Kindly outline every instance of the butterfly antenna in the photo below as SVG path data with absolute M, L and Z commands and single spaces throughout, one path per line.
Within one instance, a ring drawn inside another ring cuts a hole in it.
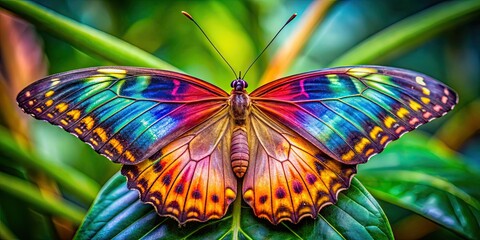
M 260 57 L 266 50 L 276 38 L 279 34 L 286 26 L 287 25 L 297 16 L 297 13 L 294 13 L 286 22 L 279 30 L 271 40 L 257 57 L 250 65 L 247 69 L 243 75 L 243 77 L 245 77 L 249 70 Z
M 204 31 L 200 26 L 193 18 L 189 13 L 185 11 L 181 11 L 182 14 L 184 15 L 194 23 L 200 30 L 206 38 L 216 51 L 226 63 L 230 68 L 234 74 L 236 79 L 238 77 L 235 71 L 231 65 L 228 62 L 225 58 L 216 47 L 209 38 Z

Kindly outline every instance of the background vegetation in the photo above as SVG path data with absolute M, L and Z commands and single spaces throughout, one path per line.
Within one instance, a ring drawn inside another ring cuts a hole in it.
M 0 1 L 0 239 L 19 238 L 23 239 L 72 238 L 102 186 L 119 170 L 119 166 L 111 163 L 69 134 L 44 122 L 36 121 L 19 111 L 14 100 L 17 93 L 29 83 L 48 74 L 91 66 L 106 65 L 127 65 L 179 70 L 209 81 L 227 90 L 233 75 L 201 34 L 179 11 L 186 10 L 192 14 L 236 70 L 244 70 L 291 14 L 296 11 L 300 16 L 288 26 L 247 75 L 247 79 L 252 88 L 281 76 L 333 66 L 364 64 L 376 64 L 407 68 L 427 74 L 448 84 L 458 92 L 460 99 L 458 106 L 448 115 L 424 126 L 389 146 L 386 151 L 359 168 L 358 179 L 379 202 L 387 216 L 396 238 L 480 238 L 480 179 L 479 175 L 480 161 L 480 1 L 395 1 L 372 0 L 331 2 L 287 1 L 153 1 L 43 0 L 36 3 L 20 1 Z M 297 228 L 284 235 L 305 236 Z M 108 186 L 113 190 L 118 184 L 115 176 Z M 347 236 L 348 229 L 339 229 L 339 236 Z M 102 196 L 110 196 L 108 188 Z

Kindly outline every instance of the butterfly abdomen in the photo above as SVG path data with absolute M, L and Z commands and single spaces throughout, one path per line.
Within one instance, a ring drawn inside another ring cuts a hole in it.
M 238 178 L 242 178 L 246 171 L 248 167 L 249 161 L 249 151 L 248 146 L 246 129 L 242 126 L 235 126 L 232 136 L 231 147 L 231 161 L 232 169 L 235 174 Z

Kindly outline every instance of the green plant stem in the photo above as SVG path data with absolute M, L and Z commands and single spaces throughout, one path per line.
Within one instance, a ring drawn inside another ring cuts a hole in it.
M 477 16 L 480 14 L 480 1 L 446 1 L 402 20 L 381 31 L 357 45 L 331 63 L 331 67 L 337 66 L 354 65 L 380 62 L 416 46 L 430 39 L 435 35 L 451 28 Z
M 17 144 L 15 140 L 7 130 L 0 126 L 0 151 L 4 155 L 28 168 L 34 169 L 43 172 L 53 179 L 68 191 L 82 199 L 87 203 L 91 203 L 95 198 L 100 188 L 100 187 L 95 181 L 78 171 L 68 166 L 55 162 L 42 159 L 28 152 L 24 148 Z
M 10 231 L 6 225 L 1 221 L 0 222 L 0 239 L 11 240 L 16 239 L 20 239 L 14 235 L 12 231 Z
M 233 203 L 233 210 L 232 214 L 233 218 L 232 221 L 232 234 L 234 240 L 239 239 L 239 231 L 241 228 L 241 201 L 242 197 L 241 196 L 237 196 Z M 241 188 L 242 184 L 241 186 L 240 181 L 237 181 L 237 192 L 240 193 L 242 189 Z
M 24 1 L 0 1 L 0 7 L 4 8 L 26 19 L 35 25 L 64 40 L 81 50 L 92 53 L 114 63 L 121 65 L 136 66 L 159 68 L 170 70 L 177 70 L 175 67 L 161 60 L 139 48 L 110 35 L 72 20 L 35 3 Z
M 80 224 L 82 222 L 85 212 L 80 208 L 74 205 L 58 199 L 57 197 L 43 194 L 34 186 L 27 182 L 3 173 L 0 173 L 0 189 L 5 192 L 18 198 L 30 204 L 40 211 L 41 211 L 57 216 L 63 217 L 71 221 L 76 224 Z

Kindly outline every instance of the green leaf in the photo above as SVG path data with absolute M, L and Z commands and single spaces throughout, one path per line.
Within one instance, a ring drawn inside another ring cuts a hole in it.
M 0 172 L 0 191 L 9 194 L 18 198 L 32 205 L 36 209 L 47 213 L 66 218 L 74 223 L 78 224 L 82 221 L 84 214 L 82 209 L 68 202 L 60 200 L 56 196 L 42 194 L 34 185 L 30 183 L 8 175 Z
M 149 67 L 166 69 L 167 70 L 177 70 L 175 67 L 136 47 L 115 37 L 77 22 L 32 2 L 24 1 L 0 1 L 0 7 L 4 8 L 19 15 L 38 27 L 40 27 L 54 35 L 62 39 L 76 47 L 87 52 L 92 53 L 112 62 L 121 65 Z
M 118 173 L 106 184 L 91 208 L 77 234 L 76 239 L 101 239 L 120 238 L 135 239 L 139 238 L 154 239 L 162 238 L 175 239 L 185 238 L 204 239 L 232 238 L 251 239 L 283 239 L 290 238 L 313 239 L 393 239 L 392 231 L 384 213 L 376 201 L 357 180 L 353 179 L 351 188 L 339 194 L 339 201 L 334 205 L 327 206 L 321 211 L 321 215 L 315 220 L 310 218 L 304 219 L 299 224 L 283 223 L 275 226 L 266 220 L 255 217 L 251 208 L 243 205 L 240 197 L 234 202 L 224 218 L 203 223 L 190 222 L 180 227 L 174 219 L 158 216 L 151 205 L 142 203 L 138 198 L 138 192 L 127 190 L 125 178 Z
M 360 169 L 358 177 L 377 198 L 410 210 L 419 214 L 467 238 L 474 238 L 480 235 L 480 202 L 473 196 L 480 196 L 478 185 L 480 181 L 480 174 L 471 169 L 460 160 L 457 156 L 450 152 L 440 143 L 417 134 L 409 134 L 409 136 L 401 139 L 390 146 L 380 155 Z
M 4 128 L 0 126 L 0 151 L 3 157 L 10 159 L 14 159 L 15 161 L 28 168 L 38 170 L 46 174 L 60 184 L 60 185 L 86 202 L 92 202 L 101 187 L 98 184 L 87 176 L 70 167 L 60 163 L 56 162 L 47 161 L 29 152 L 19 145 L 11 134 Z M 2 158 L 0 161 L 4 161 Z
M 0 222 L 0 238 L 3 239 L 18 239 L 18 237 L 14 235 L 12 231 L 10 231 L 5 224 L 1 221 Z
M 365 64 L 374 62 L 378 62 L 394 55 L 412 48 L 430 39 L 437 34 L 472 19 L 480 14 L 480 1 L 446 1 L 402 20 L 377 33 L 354 47 L 331 63 L 330 66 L 339 66 Z

